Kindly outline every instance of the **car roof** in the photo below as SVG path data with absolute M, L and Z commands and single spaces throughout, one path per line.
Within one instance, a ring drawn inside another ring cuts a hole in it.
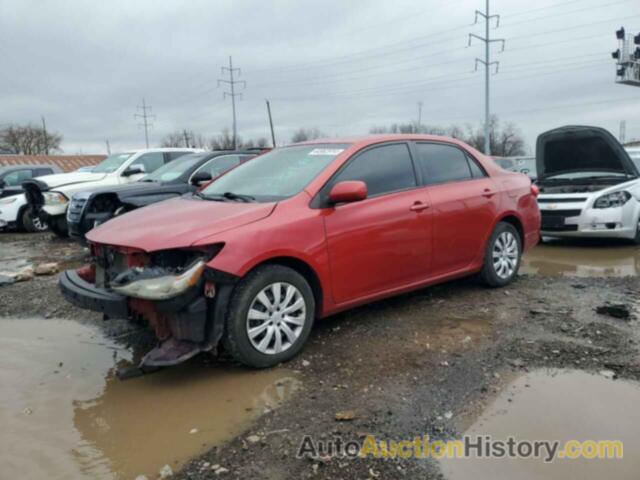
M 292 145 L 334 144 L 348 144 L 351 146 L 357 146 L 362 147 L 384 142 L 401 141 L 427 141 L 447 143 L 463 146 L 468 149 L 476 150 L 461 141 L 451 137 L 437 135 L 419 134 L 377 134 L 375 135 L 356 136 L 350 137 L 326 138 L 322 138 L 296 143 Z

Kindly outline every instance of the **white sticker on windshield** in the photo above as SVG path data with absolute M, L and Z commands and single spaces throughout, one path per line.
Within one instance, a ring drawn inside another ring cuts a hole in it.
M 311 151 L 310 151 L 308 155 L 319 156 L 335 156 L 339 154 L 344 151 L 344 149 L 334 148 L 317 148 Z

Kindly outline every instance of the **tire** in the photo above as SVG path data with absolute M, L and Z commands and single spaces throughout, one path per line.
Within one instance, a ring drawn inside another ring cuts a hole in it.
M 34 217 L 30 209 L 28 208 L 24 208 L 20 215 L 20 225 L 21 229 L 25 231 L 31 233 L 47 231 L 47 227 L 46 223 L 41 221 L 38 217 Z
M 637 225 L 637 228 L 635 238 L 631 241 L 636 245 L 640 245 L 640 217 L 639 217 Z
M 57 237 L 65 239 L 69 237 L 67 225 L 65 218 L 56 218 L 58 219 L 53 219 L 47 222 L 49 228 Z
M 511 283 L 516 276 L 521 262 L 522 250 L 522 244 L 519 233 L 513 225 L 505 222 L 500 222 L 495 228 L 486 246 L 485 253 L 484 262 L 480 277 L 485 284 L 491 287 L 501 287 Z M 497 257 L 494 259 L 494 252 Z
M 315 319 L 315 300 L 311 287 L 304 277 L 291 268 L 279 265 L 266 265 L 256 269 L 240 281 L 233 291 L 226 315 L 223 342 L 225 349 L 234 359 L 247 366 L 258 368 L 267 368 L 291 359 L 301 351 L 310 334 Z M 274 302 L 276 295 L 280 297 L 279 308 L 289 310 L 286 320 L 280 311 L 275 309 L 278 304 Z M 249 334 L 249 329 L 253 329 L 253 336 Z M 279 352 L 277 341 L 280 337 Z M 267 303 L 274 309 L 269 310 Z

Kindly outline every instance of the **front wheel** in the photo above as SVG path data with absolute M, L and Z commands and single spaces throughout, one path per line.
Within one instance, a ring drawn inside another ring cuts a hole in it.
M 300 352 L 309 337 L 315 317 L 315 300 L 311 288 L 305 278 L 293 269 L 279 265 L 267 265 L 258 268 L 240 281 L 233 293 L 226 316 L 226 330 L 224 340 L 225 349 L 238 361 L 248 366 L 259 368 L 270 367 L 292 358 Z
M 62 238 L 68 238 L 69 234 L 68 233 L 68 229 L 67 225 L 66 218 L 62 217 L 63 218 L 54 218 L 47 221 L 47 224 L 49 228 L 57 237 Z
M 520 265 L 522 252 L 522 246 L 520 236 L 518 232 L 514 226 L 505 222 L 499 222 L 493 232 L 486 247 L 483 268 L 480 275 L 484 283 L 492 287 L 501 287 L 510 283 L 516 276 Z
M 636 245 L 640 245 L 640 217 L 639 217 L 637 225 L 637 228 L 635 237 L 633 240 L 633 241 Z
M 31 209 L 25 208 L 22 212 L 20 218 L 20 223 L 23 230 L 30 233 L 41 232 L 47 230 L 47 225 L 38 218 L 40 217 L 33 215 Z

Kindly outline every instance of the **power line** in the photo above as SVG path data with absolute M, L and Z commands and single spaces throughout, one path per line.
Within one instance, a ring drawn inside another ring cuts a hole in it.
M 491 61 L 491 43 L 501 43 L 503 52 L 505 47 L 505 39 L 490 39 L 490 24 L 492 19 L 496 19 L 496 29 L 499 25 L 500 18 L 499 15 L 490 15 L 490 0 L 486 0 L 484 12 L 476 10 L 475 15 L 475 22 L 476 24 L 479 16 L 483 17 L 485 21 L 485 38 L 473 33 L 469 34 L 468 41 L 470 47 L 474 37 L 484 43 L 485 47 L 485 56 L 484 60 L 475 57 L 475 69 L 477 70 L 478 63 L 484 64 L 485 70 L 485 104 L 484 141 L 484 153 L 490 156 L 490 141 L 489 137 L 490 131 L 490 70 L 492 65 L 496 65 L 496 74 L 500 65 L 498 61 Z
M 149 148 L 148 128 L 153 126 L 153 124 L 149 122 L 149 119 L 155 119 L 155 115 L 150 114 L 152 107 L 146 105 L 145 99 L 143 96 L 142 101 L 142 106 L 138 105 L 137 109 L 142 111 L 141 115 L 138 113 L 134 114 L 134 118 L 141 118 L 143 123 L 138 125 L 144 127 L 145 135 L 145 140 L 146 148 Z
M 229 80 L 223 79 L 218 79 L 218 87 L 222 83 L 229 85 L 231 92 L 223 91 L 223 98 L 230 97 L 232 104 L 233 126 L 233 149 L 237 149 L 237 128 L 236 113 L 235 98 L 238 97 L 242 98 L 242 93 L 236 93 L 235 88 L 236 84 L 241 84 L 243 88 L 246 88 L 246 82 L 242 81 L 234 80 L 234 73 L 241 74 L 241 69 L 233 67 L 232 58 L 233 57 L 229 56 L 229 67 L 222 67 L 221 70 L 222 74 L 229 73 Z

